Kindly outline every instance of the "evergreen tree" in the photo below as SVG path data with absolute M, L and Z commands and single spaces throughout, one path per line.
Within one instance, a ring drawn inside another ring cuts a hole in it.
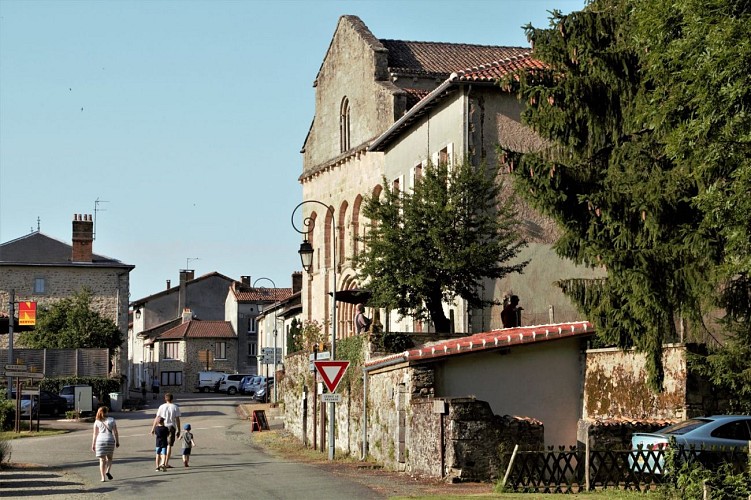
M 63 299 L 46 308 L 40 309 L 36 327 L 32 330 L 21 334 L 20 342 L 26 346 L 34 348 L 109 348 L 112 356 L 122 343 L 122 333 L 111 319 L 103 318 L 101 314 L 91 309 L 91 292 L 84 289 L 72 297 Z
M 564 231 L 555 248 L 558 254 L 579 264 L 604 267 L 608 277 L 600 280 L 563 280 L 559 285 L 595 325 L 603 341 L 623 347 L 634 347 L 648 354 L 651 383 L 659 388 L 662 378 L 661 354 L 663 342 L 677 338 L 677 324 L 684 319 L 699 329 L 712 300 L 724 296 L 738 311 L 749 311 L 748 265 L 727 265 L 749 260 L 748 184 L 749 92 L 747 69 L 750 65 L 748 2 L 720 0 L 667 3 L 654 0 L 594 0 L 584 10 L 566 15 L 553 11 L 550 29 L 526 28 L 536 57 L 548 65 L 543 70 L 529 71 L 505 82 L 529 104 L 522 118 L 550 143 L 544 151 L 526 154 L 505 151 L 523 193 L 535 207 L 555 219 Z M 723 219 L 733 226 L 723 229 Z M 738 287 L 741 293 L 727 294 Z
M 363 238 L 365 248 L 355 257 L 358 279 L 373 292 L 372 305 L 396 310 L 400 315 L 432 320 L 437 332 L 450 332 L 450 323 L 443 310 L 443 302 L 450 303 L 458 296 L 466 300 L 470 308 L 479 308 L 496 302 L 482 298 L 481 281 L 485 278 L 500 278 L 514 272 L 522 272 L 527 262 L 509 264 L 525 244 L 522 240 L 513 208 L 508 202 L 499 202 L 498 168 L 474 167 L 466 160 L 456 165 L 427 165 L 411 192 L 391 189 L 385 178 L 383 195 L 368 197 L 362 213 L 372 221 Z

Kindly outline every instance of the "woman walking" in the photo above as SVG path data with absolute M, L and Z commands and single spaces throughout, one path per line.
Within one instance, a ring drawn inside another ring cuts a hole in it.
M 99 464 L 102 483 L 107 480 L 105 478 L 112 480 L 113 478 L 110 472 L 115 448 L 119 446 L 119 436 L 115 420 L 114 418 L 108 416 L 109 407 L 103 406 L 98 409 L 93 429 L 92 448 L 100 462 Z

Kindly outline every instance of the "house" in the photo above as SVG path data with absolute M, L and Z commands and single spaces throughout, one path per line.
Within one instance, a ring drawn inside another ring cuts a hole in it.
M 92 294 L 92 307 L 104 317 L 113 320 L 126 339 L 128 328 L 128 304 L 130 272 L 136 267 L 93 252 L 94 226 L 91 214 L 75 214 L 72 223 L 71 244 L 66 243 L 37 231 L 0 245 L 0 314 L 8 315 L 10 294 L 14 290 L 16 300 L 36 301 L 39 309 L 49 306 L 62 299 L 71 297 L 87 288 Z M 128 343 L 124 343 L 113 361 L 113 376 L 127 373 L 127 361 L 129 356 Z M 0 331 L 0 347 L 8 348 L 8 329 Z
M 257 278 L 252 284 L 249 277 L 243 277 L 242 283 L 233 283 L 225 302 L 225 316 L 237 333 L 238 339 L 238 354 L 237 369 L 239 373 L 254 374 L 260 374 L 261 335 L 259 328 L 259 319 L 263 312 L 273 304 L 287 300 L 292 294 L 301 281 L 301 274 L 296 273 L 292 275 L 293 288 L 258 287 L 254 284 L 261 280 L 268 280 L 268 278 Z
M 360 249 L 358 240 L 369 224 L 361 214 L 364 197 L 382 192 L 384 176 L 394 189 L 411 189 L 427 161 L 451 163 L 466 157 L 475 165 L 500 163 L 496 148 L 501 144 L 524 150 L 539 148 L 543 142 L 521 123 L 522 104 L 496 84 L 497 79 L 519 68 L 540 66 L 526 47 L 503 47 L 377 39 L 358 17 L 342 15 L 315 80 L 315 116 L 303 147 L 303 171 L 299 178 L 303 189 L 303 218 L 312 222 L 307 238 L 315 250 L 311 276 L 301 291 L 305 319 L 321 321 L 330 336 L 331 291 L 360 288 L 350 262 Z M 583 319 L 553 283 L 560 278 L 595 276 L 599 272 L 580 268 L 558 258 L 551 249 L 556 236 L 555 224 L 516 199 L 525 239 L 530 243 L 518 259 L 531 261 L 524 274 L 479 283 L 488 300 L 500 301 L 511 291 L 522 298 L 523 324 L 540 324 Z M 469 310 L 463 300 L 444 305 L 456 333 L 470 333 L 500 328 L 500 305 L 479 310 Z M 387 330 L 407 332 L 432 331 L 430 326 L 392 313 L 381 319 Z M 337 305 L 337 337 L 353 334 L 354 303 Z M 509 181 L 502 195 L 513 196 Z
M 148 386 L 153 376 L 159 374 L 159 353 L 153 352 L 157 345 L 153 341 L 161 334 L 183 323 L 185 309 L 191 311 L 191 318 L 206 321 L 225 321 L 225 303 L 229 289 L 235 281 L 221 273 L 215 272 L 196 277 L 194 270 L 184 269 L 179 271 L 179 284 L 175 287 L 171 286 L 171 281 L 167 280 L 166 288 L 158 292 L 130 303 L 132 314 L 132 327 L 129 331 L 128 342 L 131 347 L 128 365 L 128 377 L 131 389 L 138 389 L 143 380 Z M 233 372 L 237 366 L 236 353 L 229 368 Z M 213 366 L 209 360 L 209 367 Z
M 189 308 L 185 308 L 179 325 L 170 328 L 148 341 L 152 345 L 161 386 L 165 391 L 180 392 L 190 392 L 197 386 L 198 372 L 211 370 L 233 373 L 236 366 L 238 340 L 230 321 L 204 320 L 193 319 L 193 314 Z
M 259 365 L 256 373 L 260 374 L 268 371 L 268 375 L 275 375 L 275 372 L 284 368 L 283 361 L 289 351 L 290 332 L 294 322 L 301 321 L 302 309 L 301 298 L 302 272 L 295 272 L 292 276 L 292 293 L 271 304 L 265 306 L 257 318 L 258 332 L 258 345 L 262 353 L 265 348 L 276 349 L 277 354 L 275 367 L 272 355 L 271 360 L 259 357 Z

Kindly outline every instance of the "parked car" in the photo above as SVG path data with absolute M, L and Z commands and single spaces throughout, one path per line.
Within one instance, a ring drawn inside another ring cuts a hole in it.
M 238 390 L 240 394 L 253 396 L 255 390 L 254 387 L 255 386 L 254 381 L 258 376 L 249 375 L 242 378 L 238 386 Z
M 223 377 L 219 383 L 218 392 L 225 392 L 229 395 L 235 395 L 239 390 L 239 382 L 245 377 L 250 374 L 228 374 Z
M 38 401 L 30 396 L 26 394 L 22 394 L 21 399 L 20 417 L 29 417 L 33 406 L 33 410 L 35 417 L 38 410 Z M 10 399 L 12 399 L 14 404 L 14 414 L 15 412 L 15 403 L 16 395 L 15 391 L 11 393 Z
M 64 415 L 67 410 L 68 401 L 63 397 L 48 391 L 40 391 L 38 412 L 43 415 L 49 415 L 55 417 L 59 415 Z
M 195 389 L 201 392 L 216 391 L 219 383 L 222 379 L 226 373 L 221 372 L 209 371 L 202 371 L 198 373 Z
M 262 376 L 257 389 L 254 394 L 253 398 L 259 401 L 268 401 L 268 398 L 273 390 L 274 381 L 274 377 L 268 377 Z
M 662 450 L 671 446 L 671 440 L 675 440 L 675 445 L 684 448 L 695 447 L 698 455 L 701 448 L 721 447 L 725 449 L 746 448 L 751 438 L 751 415 L 717 415 L 713 416 L 693 418 L 664 428 L 652 433 L 634 433 L 631 440 L 632 448 L 632 454 L 629 458 L 629 463 L 633 471 L 640 472 L 661 473 L 665 462 L 661 457 L 657 458 L 650 450 Z
M 91 387 L 87 385 L 67 385 L 62 388 L 59 395 L 65 399 L 67 403 L 67 409 L 70 410 L 75 409 L 75 391 L 76 387 Z M 98 399 L 92 392 L 92 410 L 96 411 L 98 407 Z

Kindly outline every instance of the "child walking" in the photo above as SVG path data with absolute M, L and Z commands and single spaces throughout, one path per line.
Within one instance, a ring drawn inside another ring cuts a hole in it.
M 193 434 L 191 431 L 191 424 L 184 424 L 184 431 L 181 437 L 183 441 L 182 454 L 182 459 L 185 467 L 189 467 L 189 462 L 192 449 L 195 445 Z
M 165 467 L 167 444 L 168 446 L 169 429 L 164 424 L 164 418 L 160 417 L 157 425 L 154 430 L 154 433 L 156 437 L 156 458 L 155 456 L 156 471 L 166 471 L 166 465 Z

